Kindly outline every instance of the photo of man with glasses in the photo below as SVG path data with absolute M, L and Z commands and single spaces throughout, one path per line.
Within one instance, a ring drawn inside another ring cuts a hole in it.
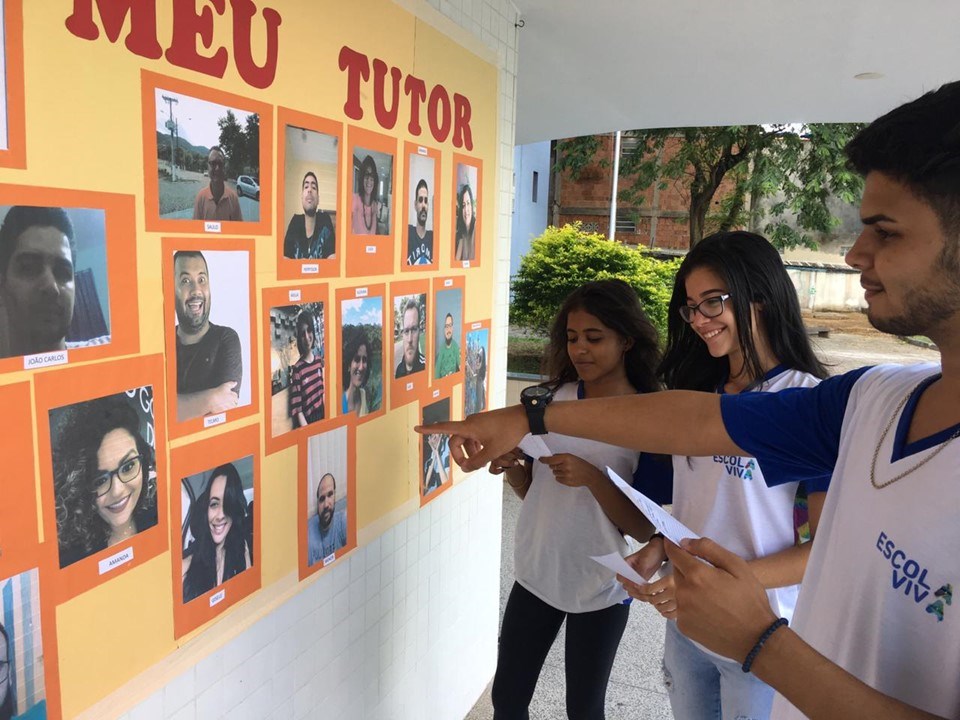
M 154 449 L 151 444 L 153 433 L 153 388 L 145 387 L 85 401 L 50 411 L 50 425 L 55 505 L 60 566 L 65 567 L 109 547 L 127 542 L 137 534 L 157 524 L 157 481 Z
M 193 220 L 230 221 L 243 221 L 239 200 L 236 191 L 226 185 L 226 157 L 221 147 L 215 146 L 210 149 L 207 158 L 208 175 L 210 181 L 208 186 L 200 189 L 195 198 L 193 214 Z
M 420 346 L 422 317 L 420 308 L 425 307 L 426 299 L 425 295 L 400 297 L 396 299 L 400 323 L 397 329 L 396 346 L 399 358 L 394 377 L 398 379 L 425 370 L 425 357 Z

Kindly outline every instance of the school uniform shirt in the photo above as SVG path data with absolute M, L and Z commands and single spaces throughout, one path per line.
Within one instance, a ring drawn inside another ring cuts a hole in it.
M 830 485 L 795 612 L 793 627 L 809 645 L 873 688 L 917 708 L 944 717 L 960 717 L 960 603 L 953 600 L 953 590 L 960 587 L 960 476 L 960 440 L 953 440 L 960 425 L 908 444 L 906 438 L 920 392 L 939 376 L 939 366 L 879 366 L 828 379 L 812 390 L 787 390 L 773 395 L 757 394 L 723 397 L 721 404 L 725 425 L 734 442 L 757 457 L 771 479 L 789 475 L 814 482 L 832 471 Z M 778 720 L 797 720 L 804 716 L 781 696 L 776 696 L 772 717 Z M 878 489 L 871 481 L 871 470 L 877 484 L 891 483 Z
M 588 488 L 565 486 L 556 481 L 549 467 L 534 460 L 531 485 L 522 504 L 517 523 L 515 547 L 515 574 L 518 583 L 541 600 L 562 611 L 576 613 L 600 610 L 626 600 L 628 596 L 611 571 L 590 558 L 615 552 L 625 555 L 629 548 L 622 535 L 606 516 Z M 551 433 L 541 437 L 553 453 L 570 453 L 583 459 L 605 472 L 607 465 L 624 478 L 630 478 L 638 466 L 639 453 L 600 442 Z M 569 383 L 558 388 L 555 397 L 557 401 L 578 399 L 578 383 Z

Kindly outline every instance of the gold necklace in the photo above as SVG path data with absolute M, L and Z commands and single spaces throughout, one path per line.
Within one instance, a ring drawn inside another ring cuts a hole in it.
M 921 386 L 919 385 L 915 388 L 911 389 L 895 409 L 876 446 L 872 460 L 870 474 L 871 484 L 877 489 L 882 489 L 894 483 L 912 473 L 933 459 L 941 452 L 955 439 L 960 435 L 960 427 L 947 439 L 940 444 L 935 450 L 926 457 L 907 470 L 884 482 L 878 483 L 875 476 L 877 462 L 880 450 L 896 419 L 907 403 L 911 395 Z

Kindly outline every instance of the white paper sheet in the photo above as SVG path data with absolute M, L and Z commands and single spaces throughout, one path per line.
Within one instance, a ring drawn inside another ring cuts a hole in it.
M 649 498 L 626 483 L 615 471 L 607 467 L 607 473 L 614 483 L 654 525 L 657 531 L 661 533 L 673 543 L 679 544 L 682 539 L 687 538 L 697 539 L 701 537 L 675 519 Z
M 519 448 L 529 456 L 536 460 L 545 456 L 550 456 L 554 454 L 547 445 L 542 436 L 528 433 L 519 443 Z
M 643 585 L 648 582 L 627 563 L 618 553 L 614 552 L 606 555 L 598 556 L 590 556 L 592 560 L 638 584 Z

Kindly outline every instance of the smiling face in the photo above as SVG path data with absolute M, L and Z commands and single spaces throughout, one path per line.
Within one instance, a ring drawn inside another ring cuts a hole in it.
M 711 356 L 717 358 L 726 356 L 730 361 L 731 368 L 742 366 L 742 352 L 738 337 L 736 320 L 731 302 L 725 301 L 721 315 L 707 319 L 700 311 L 694 312 L 691 328 L 705 343 Z M 685 280 L 686 302 L 689 306 L 699 305 L 702 301 L 720 296 L 729 292 L 726 282 L 714 271 L 710 267 L 700 266 L 690 271 Z
M 98 515 L 114 532 L 120 530 L 130 523 L 143 490 L 143 471 L 126 483 L 120 481 L 115 472 L 138 456 L 138 448 L 134 437 L 126 429 L 118 428 L 107 433 L 102 440 L 97 453 L 97 473 L 114 473 L 110 479 L 110 486 L 106 493 L 96 498 L 95 503 Z
M 319 525 L 322 530 L 329 528 L 333 519 L 335 504 L 335 481 L 332 475 L 326 474 L 322 478 L 318 486 L 317 493 L 317 512 Z
M 303 181 L 301 198 L 303 210 L 306 215 L 312 216 L 316 213 L 318 206 L 318 184 L 315 176 L 311 174 L 306 176 Z
M 364 197 L 371 198 L 376 182 L 376 175 L 369 171 L 363 174 L 363 182 L 362 184 Z
M 211 537 L 215 545 L 219 546 L 223 544 L 232 526 L 232 519 L 226 512 L 224 506 L 224 498 L 227 481 L 226 476 L 220 475 L 213 479 L 210 489 L 208 509 L 208 523 Z
M 406 310 L 403 315 L 402 337 L 403 359 L 408 369 L 413 367 L 419 352 L 419 311 L 415 308 L 411 307 Z
M 210 303 L 211 299 L 207 265 L 203 258 L 194 256 L 179 256 L 175 262 L 176 301 L 175 305 L 178 322 L 178 333 L 182 335 L 201 337 L 209 327 Z
M 11 328 L 12 341 L 18 354 L 30 354 L 62 348 L 73 316 L 75 294 L 74 267 L 69 238 L 58 228 L 47 226 L 33 226 L 26 229 L 19 236 L 5 276 L 0 279 L 0 291 Z
M 629 347 L 627 341 L 618 333 L 602 323 L 599 319 L 582 309 L 569 311 L 567 318 L 567 353 L 581 380 L 590 383 L 627 377 L 623 361 L 624 354 Z
M 366 345 L 361 345 L 350 362 L 349 380 L 352 387 L 358 389 L 362 387 L 366 381 L 368 370 L 368 349 Z
M 473 218 L 473 201 L 470 192 L 464 192 L 462 199 L 462 206 L 461 210 L 463 223 L 468 229 L 471 227 Z
M 960 319 L 960 269 L 957 258 L 957 237 L 948 242 L 937 216 L 932 207 L 915 196 L 907 186 L 875 170 L 867 175 L 860 212 L 864 228 L 846 257 L 847 263 L 861 271 L 861 284 L 864 288 L 870 322 L 881 331 L 899 335 L 925 334 L 934 339 L 943 335 L 949 324 L 957 324 Z

